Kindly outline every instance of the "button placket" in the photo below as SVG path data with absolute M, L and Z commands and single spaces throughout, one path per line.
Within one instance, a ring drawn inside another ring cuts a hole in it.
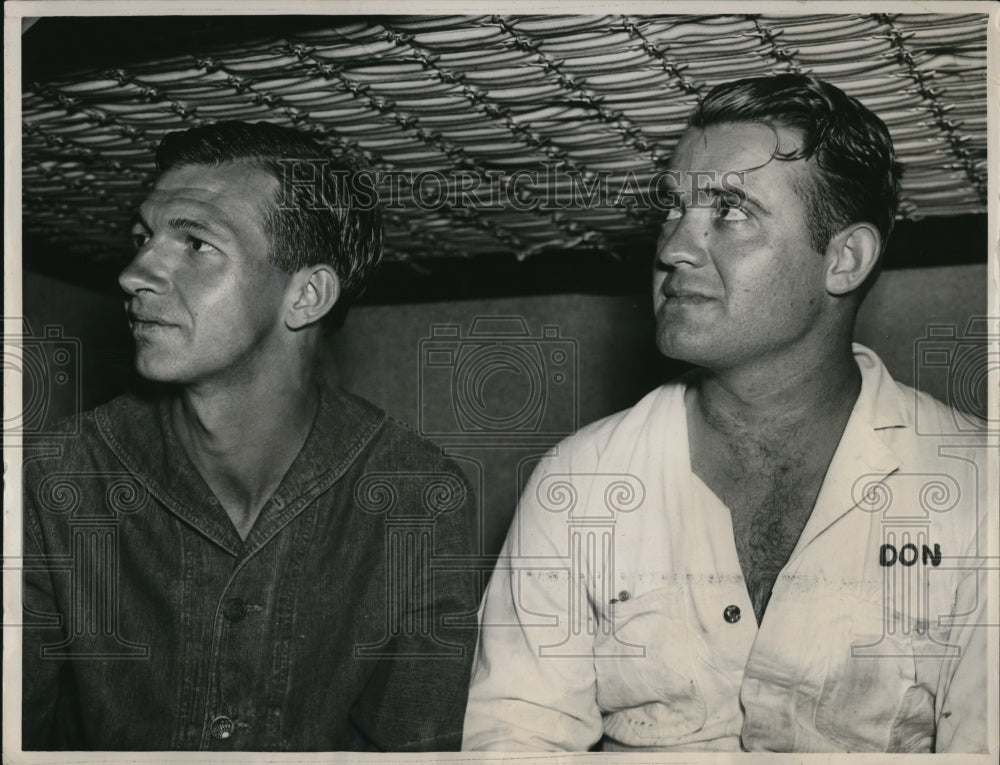
M 232 719 L 225 715 L 221 715 L 214 718 L 210 724 L 210 732 L 213 738 L 220 740 L 225 740 L 230 738 L 235 728 L 235 725 Z
M 246 616 L 248 612 L 247 604 L 240 598 L 234 597 L 228 599 L 224 602 L 222 611 L 224 618 L 231 622 L 238 622 L 243 620 Z

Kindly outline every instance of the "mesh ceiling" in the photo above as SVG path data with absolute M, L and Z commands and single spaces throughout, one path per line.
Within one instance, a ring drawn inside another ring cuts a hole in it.
M 388 261 L 507 252 L 523 257 L 547 250 L 591 249 L 619 257 L 648 252 L 657 222 L 636 206 L 613 204 L 615 194 L 633 179 L 643 183 L 663 167 L 697 99 L 715 84 L 736 78 L 788 71 L 810 73 L 834 83 L 875 111 L 888 124 L 905 171 L 900 216 L 907 219 L 984 212 L 986 208 L 986 15 L 898 15 L 712 16 L 323 17 L 307 30 L 270 35 L 266 17 L 242 40 L 213 44 L 196 37 L 184 55 L 156 56 L 23 82 L 23 233 L 70 254 L 94 261 L 129 257 L 127 221 L 153 179 L 153 153 L 163 133 L 223 119 L 264 120 L 308 130 L 335 150 L 353 155 L 382 176 L 378 191 L 388 196 L 393 171 L 454 173 L 481 177 L 535 170 L 538 180 L 522 177 L 517 204 L 479 205 L 434 195 L 435 183 L 423 185 L 431 203 L 420 207 L 405 192 L 386 214 Z M 532 198 L 563 200 L 574 175 L 585 183 L 604 174 L 613 199 L 603 206 L 531 206 Z

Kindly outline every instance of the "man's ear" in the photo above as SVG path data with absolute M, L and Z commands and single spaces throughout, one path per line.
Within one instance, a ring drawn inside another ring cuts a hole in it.
M 872 224 L 862 222 L 850 225 L 831 238 L 824 257 L 827 263 L 826 278 L 826 289 L 832 295 L 846 295 L 859 288 L 865 281 L 877 264 L 881 248 L 881 235 Z
M 336 273 L 329 264 L 319 264 L 298 270 L 293 276 L 285 293 L 290 297 L 284 321 L 289 329 L 296 330 L 306 327 L 319 321 L 331 310 L 340 298 L 340 282 Z

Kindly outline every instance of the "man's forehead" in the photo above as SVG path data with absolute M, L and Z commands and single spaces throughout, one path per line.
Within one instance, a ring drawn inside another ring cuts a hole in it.
M 225 163 L 216 165 L 198 164 L 186 164 L 173 167 L 161 174 L 152 190 L 142 205 L 144 209 L 164 205 L 174 206 L 183 205 L 203 210 L 207 214 L 225 216 L 236 214 L 260 214 L 272 204 L 279 185 L 274 176 L 262 168 L 246 163 Z
M 750 173 L 766 167 L 772 163 L 776 154 L 794 153 L 802 144 L 802 139 L 798 131 L 786 127 L 754 122 L 718 123 L 707 127 L 689 127 L 678 142 L 669 164 L 670 169 L 681 173 L 696 172 L 729 172 Z

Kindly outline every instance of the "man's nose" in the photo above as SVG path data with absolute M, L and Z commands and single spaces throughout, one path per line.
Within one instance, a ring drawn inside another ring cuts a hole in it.
M 141 247 L 130 262 L 119 275 L 118 280 L 121 287 L 129 296 L 133 296 L 142 291 L 163 292 L 168 281 L 162 260 L 157 255 L 151 240 Z
M 685 265 L 697 268 L 706 261 L 710 229 L 709 210 L 688 209 L 678 221 L 668 221 L 662 230 L 657 244 L 656 263 L 657 268 L 674 269 Z

